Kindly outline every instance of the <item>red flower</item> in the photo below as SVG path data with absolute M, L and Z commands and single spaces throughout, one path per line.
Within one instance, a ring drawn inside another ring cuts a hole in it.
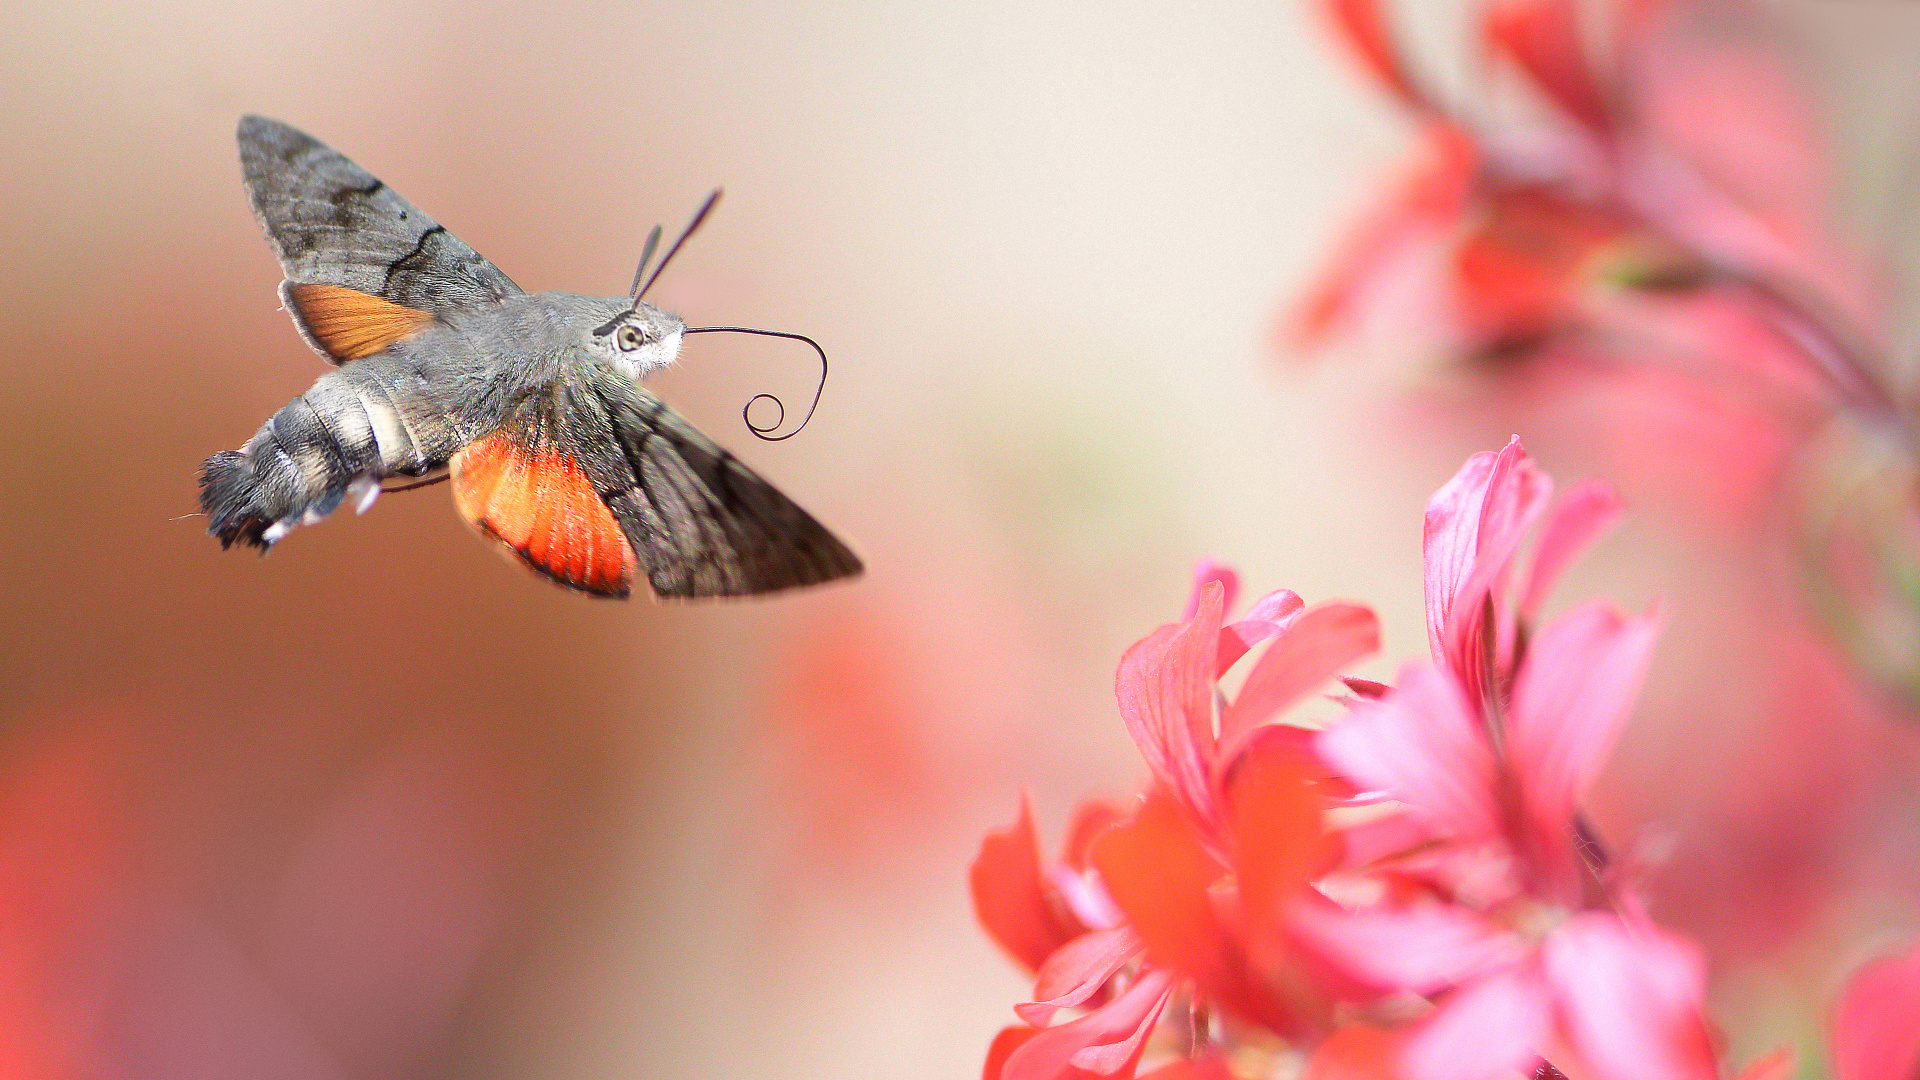
M 1123 657 L 1115 682 L 1121 716 L 1160 786 L 1189 812 L 1210 852 L 1223 859 L 1231 846 L 1223 808 L 1225 774 L 1267 721 L 1378 647 L 1378 622 L 1369 608 L 1335 601 L 1307 609 L 1296 594 L 1282 589 L 1263 598 L 1239 621 L 1222 627 L 1228 582 L 1211 563 L 1202 565 L 1187 621 L 1164 626 L 1132 646 Z M 1229 703 L 1218 689 L 1218 679 L 1255 645 L 1270 638 L 1274 641 L 1249 671 L 1238 696 Z
M 1023 800 L 1016 824 L 987 836 L 969 874 L 977 920 L 1011 957 L 1035 973 L 1058 948 L 1103 921 L 1076 913 L 1072 885 L 1062 886 L 1084 870 L 1085 843 L 1094 830 L 1108 822 L 1113 813 L 1098 804 L 1084 804 L 1078 815 L 1077 842 L 1070 844 L 1066 865 L 1053 871 L 1043 864 L 1029 809 Z
M 1270 593 L 1237 622 L 1223 626 L 1223 611 L 1237 580 L 1232 572 L 1209 563 L 1201 566 L 1187 618 L 1159 629 L 1126 652 L 1115 681 L 1121 714 L 1154 775 L 1154 789 L 1132 817 L 1095 837 L 1086 812 L 1062 867 L 1044 868 L 1025 807 L 1014 828 L 989 835 L 973 868 L 973 893 L 980 920 L 1011 955 L 1038 972 L 1033 1000 L 1015 1008 L 1029 1026 L 1004 1029 L 988 1057 L 987 1080 L 1042 1080 L 1088 1073 L 1122 1079 L 1133 1076 L 1155 1022 L 1184 987 L 1192 1010 L 1291 1034 L 1326 1031 L 1338 976 L 1295 954 L 1284 923 L 1295 904 L 1312 901 L 1308 877 L 1326 861 L 1317 774 L 1303 729 L 1269 729 L 1266 722 L 1377 646 L 1378 626 L 1370 610 L 1350 604 L 1330 603 L 1309 609 L 1291 592 Z M 1217 680 L 1255 645 L 1272 639 L 1231 702 L 1219 689 Z M 1061 1009 L 1088 1009 L 1074 1019 L 1048 1026 Z M 1191 1058 L 1206 1059 L 1205 1047 L 1191 1047 Z

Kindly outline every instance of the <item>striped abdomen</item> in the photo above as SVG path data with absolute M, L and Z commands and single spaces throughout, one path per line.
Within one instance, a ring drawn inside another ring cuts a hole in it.
M 200 502 L 209 519 L 208 532 L 226 547 L 236 542 L 268 549 L 296 525 L 318 522 L 351 494 L 369 506 L 383 477 L 399 475 L 420 476 L 443 466 L 461 443 L 442 409 L 433 407 L 431 390 L 412 365 L 394 358 L 363 360 L 323 376 L 311 389 L 282 408 L 241 450 L 220 452 L 207 459 L 202 468 Z

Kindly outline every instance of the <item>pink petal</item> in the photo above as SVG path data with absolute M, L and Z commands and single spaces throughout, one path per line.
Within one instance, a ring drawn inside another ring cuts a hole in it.
M 1089 1000 L 1118 970 L 1146 947 L 1139 935 L 1129 927 L 1122 926 L 1113 929 L 1092 931 L 1059 948 L 1041 968 L 1033 993 L 1035 1001 L 1015 1005 L 1015 1011 L 1026 1022 L 1036 1027 L 1046 1026 L 1057 1009 L 1077 1006 Z
M 1261 598 L 1241 621 L 1222 628 L 1215 668 L 1216 679 L 1223 674 L 1253 646 L 1280 632 L 1303 609 L 1304 604 L 1298 595 L 1290 590 L 1279 590 Z
M 1470 135 L 1448 123 L 1428 123 L 1420 157 L 1401 175 L 1387 195 L 1352 228 L 1280 330 L 1281 348 L 1314 347 L 1363 307 L 1370 294 L 1377 292 L 1400 262 L 1432 243 L 1457 219 L 1474 182 L 1480 155 Z
M 1181 621 L 1191 621 L 1200 604 L 1202 591 L 1209 582 L 1218 582 L 1223 589 L 1222 610 L 1231 610 L 1239 588 L 1239 576 L 1234 569 L 1209 557 L 1201 560 L 1195 567 L 1193 589 Z
M 1068 825 L 1066 844 L 1063 853 L 1063 863 L 1077 870 L 1085 870 L 1088 865 L 1088 855 L 1093 843 L 1101 833 L 1125 820 L 1130 814 L 1103 800 L 1089 799 L 1077 804 Z
M 1065 867 L 1055 867 L 1051 875 L 1051 880 L 1070 912 L 1086 927 L 1097 929 L 1111 929 L 1125 922 L 1125 915 L 1107 892 L 1097 872 L 1091 869 L 1075 870 Z
M 1405 1080 L 1489 1080 L 1527 1069 L 1538 1057 L 1549 1036 L 1551 1020 L 1549 991 L 1535 971 L 1525 967 L 1500 973 L 1453 992 L 1407 1040 L 1400 1061 Z
M 1453 641 L 1464 646 L 1467 642 L 1461 628 L 1479 618 L 1483 595 L 1493 594 L 1495 611 L 1506 611 L 1498 591 L 1504 586 L 1507 570 L 1530 529 L 1549 504 L 1553 491 L 1553 481 L 1531 463 L 1516 435 L 1496 458 L 1480 508 L 1472 571 L 1456 596 L 1452 613 Z M 1471 655 L 1463 650 L 1455 656 L 1457 662 Z M 1498 643 L 1504 650 L 1508 643 L 1503 637 Z
M 1045 1029 L 1019 1046 L 1007 1059 L 1001 1074 L 1004 1080 L 1061 1080 L 1072 1067 L 1111 1075 L 1122 1070 L 1136 1055 L 1172 990 L 1174 979 L 1167 971 L 1153 970 L 1146 972 L 1132 987 L 1109 1003 L 1069 1023 Z
M 1341 867 L 1346 868 L 1366 867 L 1380 860 L 1404 854 L 1434 839 L 1429 824 L 1407 813 L 1396 813 L 1341 829 L 1334 834 L 1340 845 Z
M 1050 879 L 1069 911 L 1085 928 L 1110 929 L 1125 922 L 1125 917 L 1108 894 L 1096 871 L 1092 870 L 1088 860 L 1092 844 L 1109 829 L 1124 821 L 1128 816 L 1112 805 L 1099 800 L 1087 800 L 1077 806 L 1069 824 L 1062 863 L 1052 869 Z
M 1486 451 L 1472 454 L 1452 479 L 1430 497 L 1425 512 L 1423 531 L 1423 559 L 1425 575 L 1425 598 L 1430 646 L 1435 659 L 1446 656 L 1446 633 L 1457 594 L 1472 572 L 1476 553 L 1480 511 L 1497 455 Z
M 1510 56 L 1560 108 L 1576 120 L 1598 132 L 1612 127 L 1612 111 L 1606 94 L 1587 59 L 1581 35 L 1580 5 L 1573 0 L 1511 0 L 1489 9 L 1487 21 L 1488 38 Z
M 1624 511 L 1623 503 L 1612 487 L 1599 480 L 1589 479 L 1576 485 L 1567 492 L 1544 526 L 1520 610 L 1525 616 L 1535 612 L 1562 572 L 1599 534 L 1619 520 Z
M 988 833 L 970 870 L 969 880 L 977 920 L 1003 949 L 1030 971 L 1038 970 L 1050 954 L 1080 931 L 1057 913 L 1045 889 L 1046 879 L 1027 801 L 1023 796 L 1018 821 L 1009 828 Z
M 1823 303 L 1836 304 L 1861 327 L 1882 324 L 1857 260 L 1846 255 L 1833 232 L 1834 155 L 1804 77 L 1794 75 L 1788 55 L 1732 36 L 1667 33 L 1637 58 L 1643 87 L 1635 102 L 1643 106 L 1639 119 L 1674 161 L 1647 162 L 1631 176 L 1636 204 L 1662 227 L 1721 262 L 1770 278 L 1819 282 Z
M 1172 991 L 1168 990 L 1159 992 L 1154 1000 L 1153 1007 L 1127 1039 L 1121 1042 L 1089 1045 L 1075 1052 L 1068 1061 L 1074 1068 L 1104 1076 L 1123 1074 L 1131 1076 L 1143 1051 L 1145 1042 Z
M 1296 618 L 1278 637 L 1251 670 L 1239 694 L 1225 712 L 1221 724 L 1222 751 L 1217 758 L 1218 766 L 1229 766 L 1253 728 L 1379 648 L 1379 624 L 1373 612 L 1364 606 L 1338 602 L 1319 605 Z
M 1111 894 L 1147 944 L 1147 963 L 1159 970 L 1174 971 L 1198 984 L 1198 993 L 1222 1010 L 1283 1035 L 1292 1035 L 1301 1024 L 1297 1007 L 1274 996 L 1275 987 L 1257 978 L 1247 965 L 1240 920 L 1221 902 L 1215 887 L 1228 873 L 1189 814 L 1162 790 L 1151 792 L 1132 822 L 1105 833 L 1091 855 Z
M 1452 480 L 1433 496 L 1426 511 L 1423 547 L 1426 569 L 1426 597 L 1430 642 L 1434 654 L 1462 673 L 1476 699 L 1486 690 L 1478 685 L 1480 639 L 1483 634 L 1500 633 L 1502 652 L 1508 644 L 1500 627 L 1480 627 L 1486 597 L 1501 587 L 1510 563 L 1526 533 L 1552 496 L 1552 480 L 1533 466 L 1516 436 L 1497 454 L 1475 453 Z M 1497 594 L 1493 605 L 1497 613 L 1504 608 Z
M 1213 793 L 1211 764 L 1214 751 L 1213 714 L 1214 665 L 1221 622 L 1224 587 L 1214 579 L 1201 585 L 1195 616 L 1187 623 L 1165 625 L 1131 647 L 1123 657 L 1116 676 L 1116 694 L 1121 715 L 1135 744 L 1161 784 L 1176 795 L 1199 820 L 1217 827 L 1221 818 Z
M 1611 914 L 1587 911 L 1551 933 L 1542 947 L 1542 968 L 1560 1005 L 1560 1020 L 1567 1037 L 1595 1080 L 1716 1080 L 1717 1064 L 1702 1012 L 1705 989 L 1705 962 L 1700 950 L 1691 943 L 1647 925 L 1630 926 Z
M 1493 788 L 1498 765 L 1459 683 L 1451 673 L 1425 665 L 1408 665 L 1402 672 L 1396 690 L 1383 700 L 1357 702 L 1351 712 L 1322 733 L 1317 743 L 1321 755 L 1360 788 L 1387 792 L 1439 827 L 1468 840 L 1495 836 L 1500 828 Z
M 1516 435 L 1497 455 L 1489 469 L 1475 524 L 1475 562 L 1509 558 L 1551 497 L 1553 487 L 1551 479 L 1534 466 Z
M 1835 1080 L 1909 1080 L 1920 1072 L 1920 950 L 1901 958 L 1875 961 L 1862 966 L 1848 982 L 1835 1009 L 1832 1034 L 1832 1055 Z
M 1301 940 L 1358 982 L 1377 988 L 1426 995 L 1474 981 L 1513 966 L 1527 956 L 1527 947 L 1513 934 L 1498 927 L 1476 913 L 1454 905 L 1434 903 L 1407 908 L 1347 912 L 1313 905 L 1299 905 L 1291 915 Z
M 1543 629 L 1530 645 L 1526 660 L 1516 679 L 1508 731 L 1508 760 L 1522 787 L 1528 829 L 1539 852 L 1555 859 L 1569 851 L 1571 818 L 1606 761 L 1637 696 L 1658 630 L 1653 618 L 1627 618 L 1598 601 L 1574 609 Z
M 1414 84 L 1405 68 L 1382 8 L 1382 0 L 1325 0 L 1327 10 L 1344 37 L 1373 76 L 1383 85 L 1398 95 L 1405 104 L 1422 112 L 1433 109 L 1424 93 Z
M 1264 596 L 1252 606 L 1243 618 L 1248 621 L 1267 621 L 1284 624 L 1305 607 L 1304 603 L 1297 593 L 1287 589 L 1278 589 Z
M 1040 1033 L 1038 1029 L 1021 1025 L 1003 1028 L 991 1042 L 982 1070 L 982 1080 L 1001 1080 L 1006 1061 L 1016 1049 Z

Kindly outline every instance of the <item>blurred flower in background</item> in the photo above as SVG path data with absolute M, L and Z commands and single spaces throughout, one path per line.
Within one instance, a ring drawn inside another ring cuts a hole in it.
M 1595 424 L 1613 470 L 1635 477 L 1694 472 L 1690 511 L 1764 518 L 1767 504 L 1783 500 L 1815 611 L 1866 676 L 1920 708 L 1920 615 L 1911 467 L 1919 443 L 1911 365 L 1891 345 L 1883 288 L 1837 233 L 1829 150 L 1815 129 L 1809 88 L 1770 41 L 1760 6 L 1732 0 L 1496 0 L 1481 7 L 1478 40 L 1489 68 L 1476 105 L 1446 100 L 1428 86 L 1395 33 L 1385 0 L 1327 0 L 1333 23 L 1376 81 L 1416 120 L 1420 146 L 1414 162 L 1333 259 L 1289 325 L 1289 341 L 1312 346 L 1344 327 L 1367 323 L 1383 334 L 1426 332 L 1445 351 L 1483 369 L 1522 367 L 1534 393 L 1576 396 L 1578 383 L 1609 382 L 1621 398 Z M 1408 321 L 1408 296 L 1428 321 Z

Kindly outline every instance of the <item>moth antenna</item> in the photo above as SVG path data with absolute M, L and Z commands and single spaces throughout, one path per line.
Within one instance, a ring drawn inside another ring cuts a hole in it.
M 635 292 L 633 298 L 636 304 L 651 287 L 685 242 L 702 224 L 722 194 L 722 189 L 716 188 L 710 194 L 690 222 L 667 252 L 644 285 Z
M 799 433 L 809 422 L 821 398 L 828 373 L 828 360 L 823 348 L 811 338 L 801 334 L 742 327 L 718 326 L 714 327 L 686 328 L 683 332 L 687 334 L 711 332 L 732 332 L 782 338 L 800 341 L 813 348 L 820 358 L 821 374 L 814 396 L 805 416 L 797 427 L 783 435 L 771 435 L 784 423 L 785 415 L 784 403 L 776 396 L 763 393 L 749 399 L 742 411 L 743 423 L 758 437 L 765 441 L 783 441 Z M 750 417 L 751 407 L 761 399 L 771 400 L 779 410 L 779 416 L 772 424 L 764 426 L 755 424 Z
M 651 231 L 646 241 L 630 290 L 630 296 L 637 306 L 642 278 L 662 236 L 662 227 L 657 223 Z

